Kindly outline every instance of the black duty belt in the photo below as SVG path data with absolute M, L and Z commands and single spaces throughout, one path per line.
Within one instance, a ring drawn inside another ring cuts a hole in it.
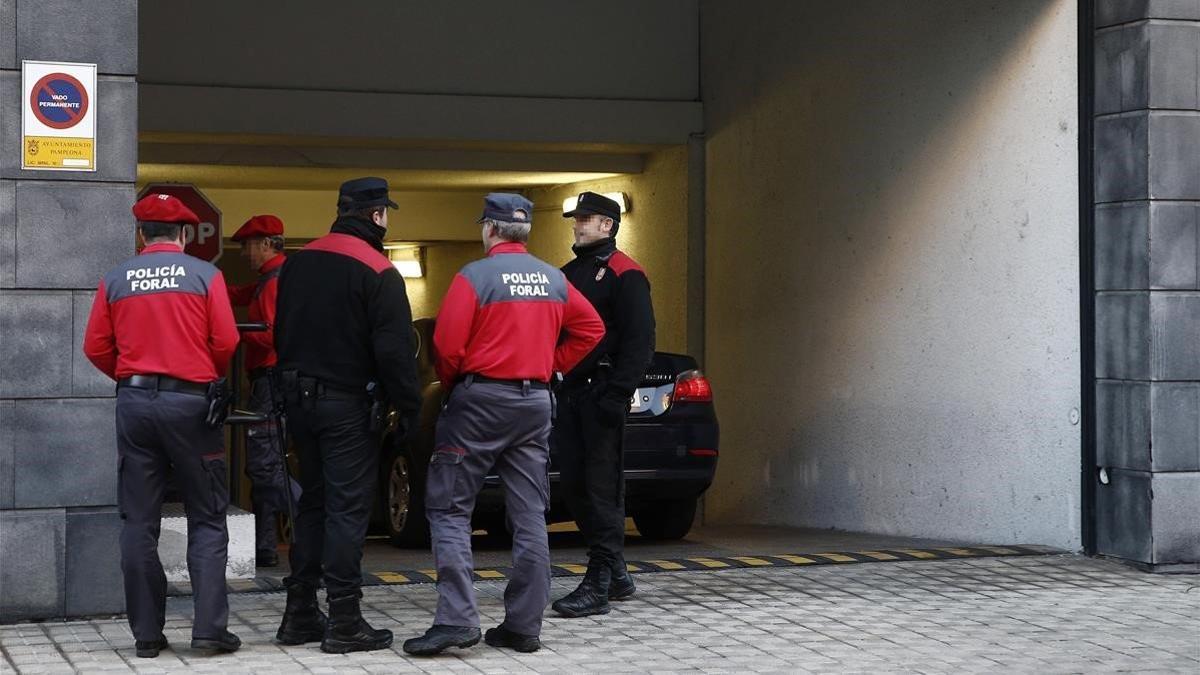
M 531 389 L 535 389 L 544 390 L 549 389 L 549 385 L 545 382 L 534 380 L 512 379 L 502 379 L 492 378 L 476 374 L 468 374 L 465 379 L 469 378 L 472 383 L 480 383 L 499 384 L 523 388 L 527 386 Z
M 248 378 L 251 380 L 255 380 L 265 376 L 270 376 L 275 369 L 272 367 L 262 367 L 248 370 Z
M 170 391 L 201 396 L 207 396 L 208 383 L 200 383 L 183 380 L 163 375 L 132 375 L 118 381 L 117 386 L 164 391 Z

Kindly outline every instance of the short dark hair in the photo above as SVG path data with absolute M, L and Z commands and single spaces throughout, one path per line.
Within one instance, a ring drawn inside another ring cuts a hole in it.
M 274 235 L 265 238 L 270 242 L 270 244 L 273 250 L 278 251 L 284 251 L 285 247 L 285 238 L 281 235 Z
M 180 223 L 172 223 L 148 221 L 139 222 L 139 227 L 142 233 L 144 239 L 148 241 L 162 239 L 173 240 L 178 238 L 182 227 Z

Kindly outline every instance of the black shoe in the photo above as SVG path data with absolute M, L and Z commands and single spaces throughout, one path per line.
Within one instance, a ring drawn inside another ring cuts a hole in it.
M 554 602 L 551 607 L 562 616 L 572 618 L 609 613 L 610 607 L 608 599 L 611 579 L 611 570 L 608 562 L 594 559 L 590 561 L 584 578 L 576 589 L 566 596 Z
M 256 567 L 275 567 L 279 565 L 279 557 L 277 552 L 273 550 L 256 553 Z
M 302 584 L 294 584 L 288 588 L 286 608 L 275 639 L 283 645 L 298 645 L 310 642 L 318 642 L 324 639 L 328 621 L 326 615 L 320 610 L 315 588 Z
M 169 649 L 169 644 L 165 636 L 160 636 L 157 640 L 151 641 L 143 641 L 139 640 L 135 642 L 136 655 L 140 658 L 154 658 L 158 656 L 161 650 Z
M 232 633 L 226 630 L 219 637 L 211 638 L 193 638 L 191 642 L 191 648 L 199 650 L 214 650 L 224 652 L 233 652 L 238 650 L 241 645 L 240 639 Z
M 541 648 L 540 638 L 535 635 L 526 635 L 510 631 L 502 624 L 494 628 L 487 630 L 484 636 L 485 643 L 494 647 L 504 647 L 513 649 L 518 652 L 529 653 L 537 651 Z
M 611 576 L 608 594 L 609 601 L 623 601 L 632 597 L 636 592 L 636 587 L 633 579 L 629 572 L 623 557 L 618 557 L 611 567 Z
M 435 655 L 450 647 L 467 648 L 478 643 L 481 637 L 479 628 L 442 625 L 433 625 L 423 636 L 406 640 L 403 645 L 403 650 L 411 655 L 426 656 Z
M 372 628 L 362 617 L 359 602 L 359 594 L 329 598 L 329 619 L 320 647 L 323 652 L 339 654 L 361 651 L 370 651 L 389 648 L 393 642 L 393 633 L 389 630 Z

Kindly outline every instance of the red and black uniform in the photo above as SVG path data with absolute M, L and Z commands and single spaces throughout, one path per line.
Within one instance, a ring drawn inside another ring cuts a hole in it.
M 188 559 L 195 609 L 193 639 L 218 639 L 225 635 L 228 618 L 225 579 L 227 540 L 225 512 L 228 502 L 223 431 L 205 425 L 208 408 L 206 384 L 224 374 L 239 339 L 223 276 L 213 265 L 187 255 L 174 243 L 152 243 L 137 256 L 106 272 L 98 287 L 84 337 L 83 352 L 97 368 L 118 381 L 116 413 L 119 459 L 118 477 L 119 505 L 123 521 L 120 539 L 125 591 L 130 625 L 138 642 L 153 642 L 162 636 L 166 581 L 156 550 L 168 470 L 172 469 L 184 499 L 189 521 Z M 140 220 L 165 221 L 166 217 L 188 217 L 195 224 L 195 215 L 181 216 L 165 209 L 175 203 L 164 195 L 149 195 L 134 211 Z
M 643 269 L 631 258 L 617 249 L 615 240 L 610 237 L 588 245 L 572 247 L 577 257 L 562 268 L 568 279 L 595 308 L 607 328 L 604 339 L 576 370 L 566 376 L 552 438 L 553 460 L 560 473 L 569 506 L 588 545 L 590 560 L 610 566 L 617 573 L 623 575 L 624 511 L 623 445 L 625 417 L 630 401 L 654 354 L 655 326 L 649 282 Z
M 229 295 L 233 306 L 248 306 L 248 321 L 265 323 L 268 328 L 264 331 L 247 332 L 242 338 L 244 346 L 244 367 L 253 374 L 257 370 L 274 367 L 277 360 L 274 343 L 276 312 L 276 302 L 278 294 L 278 278 L 286 259 L 283 254 L 278 254 L 265 262 L 258 271 L 260 276 L 255 283 L 230 287 Z
M 230 297 L 234 306 L 248 306 L 248 319 L 252 322 L 266 323 L 266 331 L 249 331 L 243 334 L 244 366 L 248 373 L 250 386 L 247 409 L 270 415 L 275 411 L 270 370 L 275 366 L 277 360 L 274 343 L 278 278 L 285 261 L 284 254 L 276 254 L 260 266 L 258 282 L 230 288 Z M 277 446 L 276 431 L 273 420 L 247 427 L 245 471 L 252 484 L 251 496 L 255 517 L 257 559 L 260 565 L 270 566 L 277 562 L 276 550 L 278 545 L 277 514 L 287 512 L 288 487 L 282 463 L 282 454 Z
M 547 384 L 555 370 L 570 371 L 600 340 L 605 330 L 598 314 L 558 269 L 528 254 L 523 243 L 502 243 L 493 247 L 486 258 L 465 266 L 453 281 L 440 310 L 434 332 L 437 371 L 447 389 L 453 388 L 437 425 L 434 451 L 429 467 L 424 505 L 432 533 L 439 597 L 434 625 L 478 627 L 479 619 L 473 588 L 470 523 L 476 497 L 487 474 L 494 470 L 504 485 L 507 515 L 513 531 L 513 571 L 505 596 L 505 627 L 522 635 L 539 635 L 549 591 L 550 573 L 545 518 L 548 500 L 547 474 L 552 401 Z M 532 205 L 518 195 L 491 194 L 488 203 L 516 204 L 524 214 L 532 211 Z
M 330 600 L 357 596 L 361 582 L 361 553 L 373 505 L 381 439 L 371 431 L 368 383 L 380 384 L 405 427 L 415 419 L 420 405 L 411 314 L 403 279 L 383 253 L 383 229 L 355 215 L 337 218 L 330 233 L 290 256 L 279 275 L 275 338 L 279 369 L 283 382 L 289 426 L 298 449 L 302 492 L 290 557 L 292 574 L 284 583 L 315 589 L 323 576 Z

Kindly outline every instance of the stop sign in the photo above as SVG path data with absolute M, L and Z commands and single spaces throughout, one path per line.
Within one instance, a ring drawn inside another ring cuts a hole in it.
M 196 226 L 184 225 L 185 253 L 209 262 L 215 263 L 222 254 L 221 211 L 208 200 L 200 190 L 193 185 L 180 183 L 157 183 L 147 185 L 138 195 L 139 200 L 148 194 L 155 193 L 173 195 L 198 216 L 200 223 Z

